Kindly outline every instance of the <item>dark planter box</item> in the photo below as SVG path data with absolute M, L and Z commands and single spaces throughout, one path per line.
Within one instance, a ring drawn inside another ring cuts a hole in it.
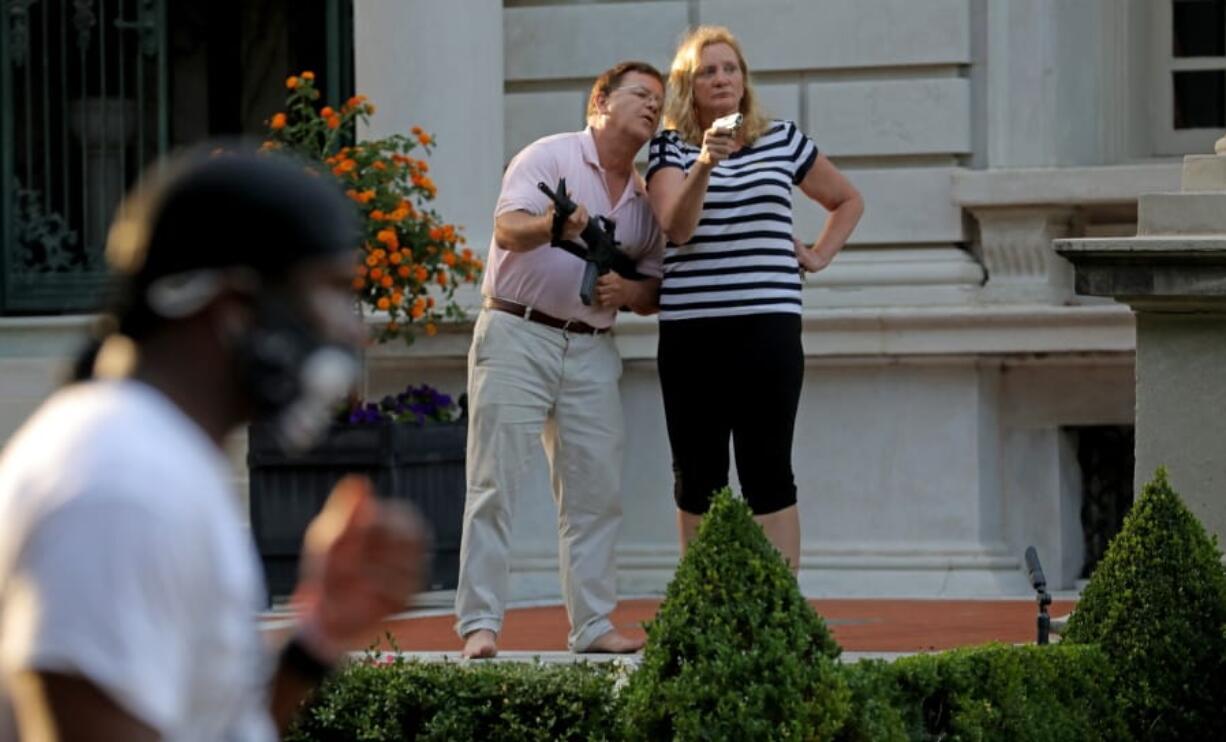
M 296 584 L 299 554 L 307 524 L 319 511 L 335 483 L 349 472 L 369 475 L 380 497 L 409 501 L 420 511 L 433 530 L 432 567 L 427 589 L 454 589 L 457 580 L 459 547 L 465 498 L 465 422 L 418 426 L 411 424 L 339 425 L 332 428 L 324 441 L 308 453 L 290 457 L 281 451 L 268 427 L 257 424 L 249 428 L 250 523 L 264 569 L 270 599 L 290 594 Z

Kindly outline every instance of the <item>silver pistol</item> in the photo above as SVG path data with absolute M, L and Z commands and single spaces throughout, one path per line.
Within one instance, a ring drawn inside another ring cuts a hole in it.
M 743 115 L 738 112 L 716 119 L 711 126 L 718 130 L 730 132 L 735 132 L 741 125 L 743 121 Z

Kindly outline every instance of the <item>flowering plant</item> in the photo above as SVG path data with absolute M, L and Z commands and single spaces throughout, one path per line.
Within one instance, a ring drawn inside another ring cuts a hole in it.
M 396 395 L 388 395 L 378 402 L 357 402 L 343 412 L 342 419 L 350 424 L 375 424 L 389 422 L 403 422 L 414 423 L 419 426 L 429 423 L 442 423 L 455 421 L 465 406 L 462 398 L 458 404 L 450 395 L 442 393 L 430 386 L 424 384 L 418 387 L 410 385 L 402 392 Z
M 330 106 L 315 107 L 320 95 L 314 84 L 314 73 L 305 71 L 286 80 L 287 95 L 286 110 L 270 117 L 264 150 L 284 149 L 297 153 L 340 180 L 348 196 L 360 207 L 363 223 L 362 260 L 352 285 L 363 308 L 386 313 L 387 319 L 377 330 L 376 339 L 381 342 L 398 336 L 412 343 L 414 324 L 422 325 L 427 335 L 434 335 L 443 319 L 463 319 L 464 312 L 453 296 L 460 283 L 476 283 L 483 267 L 455 225 L 444 223 L 437 213 L 426 206 L 438 194 L 426 161 L 409 155 L 419 147 L 429 156 L 435 139 L 419 127 L 413 127 L 410 137 L 399 134 L 349 145 L 345 133 L 354 131 L 357 121 L 367 124 L 376 107 L 362 95 L 353 96 L 337 110 Z

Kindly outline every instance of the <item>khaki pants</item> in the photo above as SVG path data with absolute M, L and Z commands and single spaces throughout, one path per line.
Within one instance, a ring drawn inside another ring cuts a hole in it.
M 572 651 L 584 651 L 592 641 L 613 628 L 608 616 L 617 603 L 614 549 L 621 517 L 620 480 L 623 451 L 623 420 L 618 385 L 622 364 L 611 336 L 571 334 L 498 311 L 483 310 L 476 323 L 469 358 L 469 420 L 467 454 L 467 489 L 456 603 L 457 631 L 463 636 L 480 629 L 500 632 L 508 587 L 512 511 L 520 497 L 526 466 L 542 443 L 550 463 L 553 495 L 558 510 L 559 550 L 562 591 L 571 625 L 568 644 Z

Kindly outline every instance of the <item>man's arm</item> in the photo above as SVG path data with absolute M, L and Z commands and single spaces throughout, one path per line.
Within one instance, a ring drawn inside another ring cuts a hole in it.
M 298 635 L 283 651 L 270 686 L 270 710 L 279 730 L 284 731 L 303 702 L 322 681 L 329 667 L 337 665 L 350 647 L 369 644 L 382 618 L 405 607 L 424 581 L 429 537 L 421 521 L 411 509 L 376 500 L 370 480 L 362 476 L 347 476 L 337 484 L 321 512 L 309 525 L 303 544 L 301 575 L 293 600 L 303 623 Z
M 641 280 L 630 280 L 610 271 L 596 281 L 596 295 L 599 305 L 613 308 L 628 307 L 637 314 L 645 316 L 659 312 L 659 296 L 660 278 L 648 278 Z
M 38 671 L 24 671 L 10 678 L 8 682 L 18 729 L 18 740 L 48 740 L 60 742 L 107 742 L 111 740 L 127 740 L 133 742 L 155 742 L 161 738 L 157 732 L 125 711 L 92 683 L 78 676 Z
M 523 211 L 509 211 L 497 216 L 495 222 L 495 241 L 499 246 L 512 252 L 526 252 L 551 242 L 554 208 L 551 204 L 544 214 L 536 215 Z M 562 239 L 573 240 L 580 234 L 587 223 L 588 215 L 584 206 L 580 203 L 576 210 L 568 219 L 563 228 Z

